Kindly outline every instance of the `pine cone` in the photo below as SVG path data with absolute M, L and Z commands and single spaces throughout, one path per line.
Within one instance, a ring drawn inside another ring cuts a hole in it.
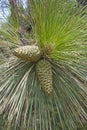
M 14 49 L 13 53 L 15 56 L 24 60 L 27 60 L 31 62 L 38 61 L 40 59 L 41 55 L 41 53 L 38 47 L 39 46 L 31 45 L 25 45 L 27 46 L 22 46 L 18 48 Z
M 36 68 L 36 73 L 39 81 L 41 85 L 42 89 L 46 94 L 50 95 L 51 94 L 53 90 L 52 83 L 52 70 L 50 62 L 49 62 L 46 60 L 41 60 L 37 63 Z

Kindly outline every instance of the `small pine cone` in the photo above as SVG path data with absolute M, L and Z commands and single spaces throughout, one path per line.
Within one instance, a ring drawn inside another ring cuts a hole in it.
M 38 47 L 39 46 L 31 45 L 25 45 L 27 46 L 22 46 L 15 49 L 14 48 L 13 54 L 17 57 L 22 59 L 23 60 L 27 60 L 31 62 L 38 61 L 40 59 L 41 55 L 41 53 Z
M 37 63 L 36 68 L 36 73 L 39 81 L 41 85 L 42 89 L 45 93 L 49 95 L 52 94 L 53 89 L 52 84 L 52 70 L 50 62 L 49 62 L 45 60 L 41 60 Z

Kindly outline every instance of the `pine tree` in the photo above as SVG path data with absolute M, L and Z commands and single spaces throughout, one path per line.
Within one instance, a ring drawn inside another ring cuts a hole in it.
M 27 9 L 24 9 L 24 17 L 20 17 L 20 25 L 18 21 L 16 26 L 11 22 L 6 23 L 6 28 L 0 28 L 0 35 L 11 44 L 10 51 L 11 55 L 0 62 L 0 78 L 2 78 L 0 85 L 0 112 L 4 114 L 8 119 L 8 128 L 14 124 L 15 124 L 15 129 L 17 130 L 17 127 L 21 127 L 22 130 L 26 129 L 27 130 L 77 130 L 78 125 L 82 125 L 86 123 L 87 119 L 87 83 L 86 81 L 87 69 L 87 19 L 86 15 L 81 15 L 87 10 L 82 10 L 82 8 L 78 7 L 70 1 L 64 0 L 33 0 L 29 3 L 31 3 L 29 17 L 27 13 Z M 31 26 L 31 32 L 27 31 L 29 26 L 25 29 L 26 27 L 25 20 L 26 22 L 28 17 L 31 22 L 26 24 Z M 17 22 L 19 17 L 20 16 L 16 17 Z M 24 39 L 20 40 L 22 35 Z M 25 39 L 26 44 L 23 43 Z M 22 27 L 23 23 L 25 25 Z

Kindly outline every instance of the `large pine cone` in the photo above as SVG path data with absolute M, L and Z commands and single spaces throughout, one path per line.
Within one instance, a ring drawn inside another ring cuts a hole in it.
M 14 49 L 13 53 L 15 56 L 24 60 L 27 60 L 31 62 L 38 61 L 40 59 L 41 55 L 41 53 L 39 47 L 34 45 L 27 45 L 25 46 L 21 46 L 15 49 Z
M 41 60 L 37 63 L 36 68 L 36 73 L 39 81 L 41 85 L 42 89 L 45 93 L 49 95 L 53 92 L 52 81 L 52 70 L 50 62 L 49 62 L 45 60 Z

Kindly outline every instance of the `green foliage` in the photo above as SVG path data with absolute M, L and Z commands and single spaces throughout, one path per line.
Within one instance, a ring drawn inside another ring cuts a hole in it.
M 30 28 L 30 20 L 28 12 L 26 8 L 25 9 L 21 3 L 18 5 L 17 4 L 15 0 L 15 4 L 11 3 L 9 9 L 10 7 L 10 13 L 7 19 L 7 22 L 2 24 L 2 26 L 0 28 L 0 36 L 3 37 L 4 42 L 5 41 L 11 42 L 9 43 L 14 45 L 13 46 L 23 45 L 22 44 L 21 38 L 23 37 L 28 38 L 30 37 L 28 36 L 30 36 L 28 32 L 28 28 Z
M 69 71 L 69 67 L 65 67 L 64 65 L 57 63 L 53 63 L 53 61 L 51 62 L 53 75 L 53 95 L 49 96 L 46 95 L 42 92 L 41 87 L 37 79 L 35 71 L 35 63 L 31 63 L 27 62 L 17 59 L 11 57 L 5 64 L 0 65 L 0 66 L 4 71 L 0 74 L 1 75 L 3 76 L 2 84 L 0 88 L 1 97 L 0 102 L 0 112 L 4 111 L 7 116 L 8 114 L 8 120 L 14 122 L 11 124 L 15 123 L 15 125 L 27 128 L 28 130 L 35 129 L 41 129 L 41 130 L 45 128 L 47 130 L 51 128 L 52 129 L 56 128 L 60 130 L 63 129 L 63 130 L 67 130 L 71 128 L 76 130 L 76 125 L 79 123 L 85 123 L 85 120 L 87 116 L 86 112 L 84 108 L 87 106 L 87 102 L 86 87 L 76 78 L 80 77 L 77 75 L 75 76 L 72 71 L 74 69 L 70 70 Z M 7 67 L 5 67 L 7 64 L 8 62 L 9 66 Z M 7 68 L 4 70 L 4 67 Z
M 84 12 L 87 12 L 87 10 L 83 10 L 82 8 L 77 8 L 76 5 L 74 5 L 66 0 L 60 1 L 52 0 L 54 1 L 49 1 L 44 0 L 44 3 L 43 0 L 39 1 L 33 0 L 32 3 L 33 8 L 32 11 L 34 15 L 35 25 L 35 33 L 39 43 L 38 44 L 42 50 L 49 44 L 55 45 L 54 46 L 52 52 L 50 56 L 53 59 L 57 60 L 61 63 L 65 64 L 69 67 L 75 70 L 74 67 L 77 66 L 77 68 L 76 69 L 81 67 L 80 64 L 84 64 L 86 63 L 83 63 L 87 61 L 87 45 L 85 40 L 87 36 L 87 20 L 86 15 L 83 15 Z
M 54 44 L 54 49 L 51 55 L 51 58 L 65 61 L 70 59 L 70 60 L 75 58 L 75 52 L 79 54 L 81 52 L 83 56 L 85 52 L 86 53 L 87 48 L 84 44 L 84 40 L 86 37 L 87 31 L 87 27 L 86 16 L 82 15 L 83 11 L 79 8 L 78 8 L 66 0 L 60 1 L 60 0 L 58 1 L 54 0 L 50 2 L 49 0 L 48 1 L 44 0 L 44 3 L 42 0 L 40 1 L 33 0 L 32 2 L 34 18 L 33 18 L 35 22 L 35 33 L 39 43 L 38 43 L 41 48 L 42 49 L 49 44 Z M 83 58 L 85 56 L 81 57 Z
M 14 46 L 18 46 L 16 45 L 21 44 L 20 41 L 19 34 L 18 36 L 18 31 L 15 27 L 8 23 L 4 23 L 6 24 L 3 24 L 0 30 L 0 35 L 3 36 L 4 39 L 3 40 L 8 42 L 9 40 L 10 44 L 12 44 Z M 1 44 L 2 44 L 2 43 L 1 42 Z
M 0 130 L 6 130 L 6 128 L 7 120 L 2 117 L 4 116 L 0 115 Z
M 3 58 L 4 62 L 0 62 L 0 78 L 2 78 L 0 88 L 0 112 L 5 114 L 9 121 L 10 125 L 15 124 L 15 129 L 17 130 L 18 126 L 22 128 L 20 129 L 33 130 L 76 130 L 79 124 L 82 126 L 86 123 L 87 119 L 87 84 L 86 80 L 87 72 L 87 40 L 86 42 L 87 34 L 87 21 L 86 15 L 83 14 L 85 10 L 78 8 L 74 5 L 66 0 L 31 0 L 31 12 L 33 31 L 33 38 L 37 40 L 37 45 L 41 50 L 43 54 L 41 58 L 46 60 L 50 63 L 51 67 L 52 75 L 52 83 L 53 91 L 52 95 L 48 96 L 42 91 L 40 82 L 38 81 L 36 68 L 37 62 L 33 62 L 25 61 L 16 57 L 12 55 L 8 58 L 4 59 Z M 21 45 L 19 41 L 20 41 L 20 37 L 16 31 L 16 27 L 10 24 L 3 32 L 1 29 L 1 35 L 8 40 L 16 45 L 15 47 Z M 44 67 L 43 65 L 42 69 L 43 71 Z

